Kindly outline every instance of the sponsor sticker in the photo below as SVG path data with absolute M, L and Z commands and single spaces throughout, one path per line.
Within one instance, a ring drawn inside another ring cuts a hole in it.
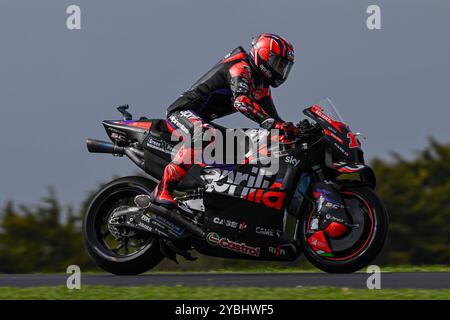
M 206 238 L 207 243 L 213 246 L 218 246 L 224 249 L 256 257 L 260 256 L 260 247 L 254 247 L 244 244 L 246 243 L 241 243 L 233 241 L 227 238 L 221 238 L 218 234 L 214 232 L 210 232 Z
M 214 217 L 213 219 L 213 223 L 216 224 L 235 229 L 243 230 L 247 228 L 247 224 L 244 222 L 239 222 L 227 219 L 225 219 L 218 217 Z
M 293 156 L 288 156 L 285 158 L 285 162 L 294 166 L 295 168 L 300 162 L 301 161 L 297 159 Z
M 285 249 L 282 249 L 279 245 L 275 247 L 271 246 L 269 246 L 268 249 L 269 253 L 270 253 L 276 256 L 285 256 L 286 254 Z
M 172 153 L 173 151 L 173 146 L 166 142 L 161 140 L 157 140 L 152 138 L 149 138 L 146 143 L 147 147 L 163 152 L 168 153 Z
M 282 231 L 280 230 L 276 230 L 268 228 L 260 227 L 256 227 L 255 229 L 255 233 L 262 235 L 273 237 L 280 237 L 282 233 Z
M 237 172 L 219 169 L 206 170 L 201 177 L 207 183 L 206 192 L 226 193 L 230 195 L 237 196 L 248 201 L 259 204 L 260 203 L 270 208 L 281 210 L 286 193 L 281 188 L 281 183 L 276 181 L 272 182 L 274 176 L 270 173 L 261 168 L 253 168 L 251 173 Z M 242 188 L 237 188 L 239 186 Z

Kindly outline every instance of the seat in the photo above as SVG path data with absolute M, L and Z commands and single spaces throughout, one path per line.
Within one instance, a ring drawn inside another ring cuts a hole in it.
M 152 136 L 157 137 L 169 142 L 171 141 L 171 133 L 167 127 L 166 120 L 164 119 L 151 119 L 149 120 L 152 124 L 149 132 Z

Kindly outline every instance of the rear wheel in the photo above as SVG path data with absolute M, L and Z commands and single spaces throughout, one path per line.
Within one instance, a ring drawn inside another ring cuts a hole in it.
M 111 182 L 98 191 L 91 202 L 84 219 L 82 228 L 84 243 L 87 250 L 91 258 L 95 261 L 98 266 L 107 271 L 119 275 L 132 275 L 144 272 L 156 266 L 164 258 L 159 249 L 159 240 L 157 236 L 146 232 L 139 231 L 129 228 L 118 228 L 108 222 L 118 209 L 123 209 L 129 206 L 134 206 L 133 200 L 136 195 L 141 194 L 149 194 L 155 187 L 155 183 L 147 179 L 140 177 L 124 177 Z
M 358 226 L 350 229 L 342 235 L 336 238 L 332 238 L 325 231 L 323 239 L 331 250 L 331 252 L 326 252 L 311 245 L 307 240 L 311 235 L 311 230 L 312 220 L 315 213 L 312 205 L 307 211 L 299 225 L 300 229 L 298 233 L 305 255 L 310 262 L 321 270 L 332 273 L 347 273 L 354 272 L 363 268 L 370 264 L 377 256 L 383 247 L 387 235 L 388 225 L 388 214 L 382 202 L 374 191 L 368 187 L 364 186 L 352 186 L 341 188 L 341 197 L 346 208 L 347 217 L 351 223 Z

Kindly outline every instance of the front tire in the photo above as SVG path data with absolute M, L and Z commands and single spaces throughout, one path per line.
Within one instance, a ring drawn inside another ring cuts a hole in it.
M 112 235 L 108 223 L 109 217 L 113 214 L 115 209 L 125 206 L 134 206 L 133 200 L 135 195 L 142 194 L 149 194 L 155 187 L 155 183 L 142 177 L 131 176 L 117 179 L 107 184 L 96 193 L 91 202 L 83 221 L 82 231 L 84 243 L 88 253 L 94 262 L 101 268 L 111 273 L 118 275 L 134 275 L 142 273 L 151 269 L 160 263 L 163 258 L 159 248 L 159 238 L 155 235 L 133 230 L 121 230 L 123 235 L 123 240 L 119 241 Z
M 361 230 L 355 231 L 351 231 L 340 239 L 325 238 L 331 248 L 340 248 L 341 251 L 336 250 L 332 255 L 324 254 L 310 245 L 307 240 L 310 226 L 310 220 L 313 213 L 313 206 L 306 210 L 299 226 L 299 240 L 307 258 L 314 266 L 326 272 L 333 273 L 349 273 L 357 271 L 367 266 L 378 256 L 384 245 L 387 236 L 388 226 L 388 214 L 382 202 L 374 190 L 366 186 L 360 185 L 355 186 L 346 186 L 341 188 L 341 196 L 347 208 L 347 212 L 356 220 L 360 221 Z M 357 232 L 355 235 L 350 232 Z

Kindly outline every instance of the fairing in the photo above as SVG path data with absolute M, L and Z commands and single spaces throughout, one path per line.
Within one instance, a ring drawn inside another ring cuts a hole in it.
M 366 168 L 360 142 L 357 138 L 357 134 L 351 131 L 350 127 L 345 123 L 339 112 L 330 99 L 325 99 L 320 102 L 304 110 L 304 114 L 316 121 L 322 127 L 324 134 L 323 140 L 327 154 L 325 163 L 330 168 L 342 173 L 350 173 L 362 171 Z
M 137 121 L 131 120 L 125 120 L 121 121 L 113 120 L 107 120 L 103 121 L 103 125 L 110 139 L 114 142 L 119 145 L 124 145 L 131 142 L 136 141 L 142 143 L 152 126 L 152 120 L 146 119 L 148 120 L 141 120 Z

